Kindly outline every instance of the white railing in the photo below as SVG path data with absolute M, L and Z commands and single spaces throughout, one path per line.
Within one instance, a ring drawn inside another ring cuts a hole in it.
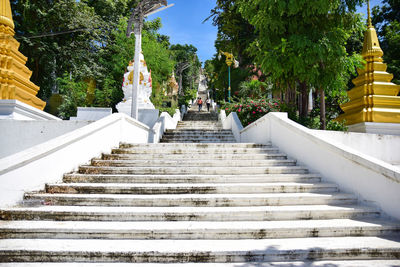
M 242 124 L 241 124 L 240 120 L 235 112 L 231 112 L 226 118 L 226 114 L 224 110 L 222 110 L 220 114 L 220 119 L 222 123 L 223 129 L 231 129 L 234 136 L 237 142 L 241 142 L 241 135 L 240 133 L 243 128 Z
M 24 192 L 43 189 L 45 183 L 60 182 L 64 173 L 70 172 L 74 170 L 81 164 L 87 162 L 91 159 L 100 155 L 104 152 L 110 152 L 112 147 L 117 147 L 120 142 L 141 143 L 147 143 L 149 139 L 150 128 L 145 125 L 123 114 L 113 114 L 103 119 L 58 137 L 15 154 L 11 155 L 0 160 L 0 206 L 6 206 L 13 205 L 22 200 Z
M 311 171 L 320 173 L 325 181 L 329 181 L 338 184 L 341 189 L 355 194 L 366 203 L 380 207 L 385 213 L 400 220 L 400 209 L 398 205 L 400 201 L 400 168 L 361 152 L 336 141 L 317 130 L 311 130 L 296 123 L 288 118 L 286 113 L 269 113 L 240 131 L 239 138 L 240 142 L 250 142 L 262 144 L 266 144 L 270 142 L 291 157 L 296 158 L 300 164 L 307 166 Z M 234 118 L 234 114 L 230 120 L 231 113 L 222 123 L 227 127 L 229 126 L 234 132 L 241 127 Z M 398 151 L 391 150 L 390 153 L 398 153 Z M 225 116 L 221 113 L 221 119 Z
M 179 109 L 175 109 L 177 110 L 172 118 L 167 112 L 162 112 L 159 118 L 156 122 L 152 129 L 152 136 L 150 140 L 150 143 L 158 143 L 161 139 L 164 133 L 167 129 L 175 129 L 177 126 L 178 121 L 181 121 L 183 117 L 182 113 Z M 183 105 L 181 109 L 184 112 L 186 112 Z
M 50 183 L 61 182 L 64 173 L 70 172 L 76 170 L 78 166 L 89 161 L 93 158 L 101 155 L 101 153 L 108 152 L 114 147 L 118 147 L 120 142 L 137 143 L 147 143 L 151 142 L 158 143 L 166 129 L 175 129 L 178 123 L 183 117 L 182 113 L 178 109 L 172 118 L 168 113 L 163 112 L 152 129 L 146 125 L 122 113 L 117 113 L 85 126 L 9 156 L 0 159 L 0 207 L 10 206 L 18 203 L 22 200 L 24 192 L 43 189 L 46 183 Z M 187 109 L 182 109 L 184 113 Z

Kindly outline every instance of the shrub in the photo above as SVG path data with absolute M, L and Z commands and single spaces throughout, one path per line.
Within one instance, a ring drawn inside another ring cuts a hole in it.
M 232 112 L 236 112 L 243 126 L 246 126 L 257 120 L 265 115 L 270 112 L 276 112 L 280 111 L 280 107 L 281 105 L 279 101 L 267 98 L 263 98 L 257 99 L 246 98 L 239 101 L 240 102 L 228 103 L 223 103 L 222 108 L 226 111 L 227 115 Z

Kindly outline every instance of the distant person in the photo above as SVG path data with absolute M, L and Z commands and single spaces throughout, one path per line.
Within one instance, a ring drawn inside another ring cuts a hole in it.
M 207 110 L 209 113 L 211 102 L 211 101 L 208 97 L 206 100 Z
M 197 101 L 198 107 L 198 111 L 200 112 L 202 108 L 203 101 L 202 100 L 200 96 Z

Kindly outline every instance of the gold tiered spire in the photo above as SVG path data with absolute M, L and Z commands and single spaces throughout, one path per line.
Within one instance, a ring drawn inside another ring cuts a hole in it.
M 30 79 L 32 72 L 25 66 L 27 59 L 23 54 L 18 51 L 20 43 L 13 37 L 15 35 L 10 2 L 9 0 L 0 0 L 0 99 L 15 99 L 30 105 L 41 110 L 45 107 L 46 103 L 36 97 L 36 95 L 40 88 L 30 81 Z
M 359 76 L 353 80 L 355 87 L 348 92 L 349 99 L 351 100 L 347 103 L 340 106 L 345 113 L 341 115 L 336 119 L 340 121 L 345 120 L 347 125 L 351 125 L 364 122 L 395 123 L 400 123 L 400 97 L 397 96 L 400 90 L 400 86 L 391 82 L 393 75 L 386 72 L 387 66 L 382 60 L 383 52 L 380 46 L 376 31 L 371 22 L 370 9 L 369 0 L 368 2 L 368 27 L 365 33 L 362 55 L 366 63 L 363 69 L 357 69 Z

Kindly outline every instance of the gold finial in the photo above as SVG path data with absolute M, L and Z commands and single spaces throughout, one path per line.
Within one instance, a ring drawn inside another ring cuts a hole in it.
M 367 19 L 368 28 L 374 27 L 372 25 L 371 19 L 370 8 L 370 2 L 369 0 L 367 1 L 368 15 L 368 21 Z
M 0 24 L 6 25 L 12 29 L 14 29 L 14 23 L 12 17 L 11 7 L 10 2 L 9 0 L 0 0 L 1 1 L 0 6 Z
M 379 42 L 376 31 L 372 24 L 371 20 L 370 9 L 370 2 L 369 0 L 367 1 L 368 13 L 368 21 L 367 19 L 368 26 L 364 36 L 364 43 L 362 53 L 362 55 L 364 58 L 372 56 L 378 57 L 382 57 L 383 56 L 383 52 L 381 48 L 380 47 Z

